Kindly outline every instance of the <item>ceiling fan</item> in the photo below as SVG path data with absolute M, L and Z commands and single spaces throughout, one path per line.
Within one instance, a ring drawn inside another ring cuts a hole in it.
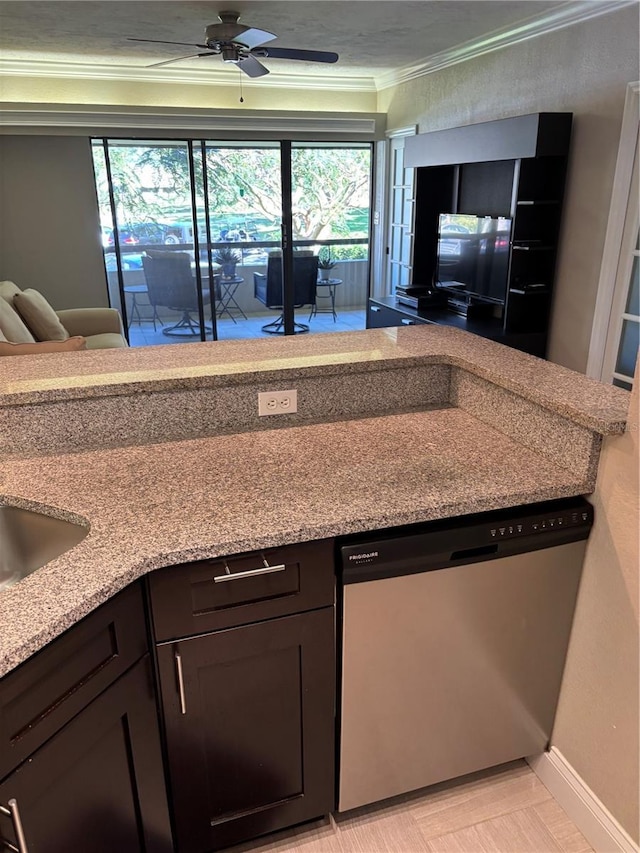
M 221 22 L 206 26 L 204 44 L 179 42 L 137 38 L 131 38 L 127 40 L 152 43 L 182 45 L 204 49 L 205 51 L 155 63 L 147 67 L 157 67 L 190 58 L 220 55 L 223 62 L 234 64 L 248 76 L 254 78 L 268 74 L 269 70 L 256 57 L 331 63 L 338 61 L 338 54 L 332 52 L 294 49 L 266 46 L 267 42 L 277 38 L 276 34 L 239 24 L 240 13 L 234 11 L 221 11 L 218 16 Z

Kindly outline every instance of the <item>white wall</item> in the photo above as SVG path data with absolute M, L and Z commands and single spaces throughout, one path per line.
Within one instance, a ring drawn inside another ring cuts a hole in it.
M 585 371 L 627 82 L 639 78 L 639 35 L 638 8 L 628 6 L 616 12 L 416 79 L 378 94 L 378 110 L 388 113 L 388 129 L 417 123 L 422 132 L 522 114 L 545 111 L 568 111 L 575 115 L 549 350 L 549 359 L 579 371 Z

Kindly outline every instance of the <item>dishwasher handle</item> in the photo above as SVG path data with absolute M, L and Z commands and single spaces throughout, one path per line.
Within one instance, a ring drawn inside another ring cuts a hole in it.
M 475 547 L 454 551 L 450 554 L 450 561 L 455 561 L 463 559 L 468 559 L 482 557 L 488 557 L 497 555 L 498 551 L 498 543 L 494 543 L 490 545 Z

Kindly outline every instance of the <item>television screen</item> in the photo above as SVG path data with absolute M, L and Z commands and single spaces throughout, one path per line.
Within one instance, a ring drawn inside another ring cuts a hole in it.
M 452 291 L 472 294 L 486 301 L 505 303 L 512 219 L 500 217 L 484 217 L 462 214 L 440 214 L 439 219 L 436 278 L 436 285 Z

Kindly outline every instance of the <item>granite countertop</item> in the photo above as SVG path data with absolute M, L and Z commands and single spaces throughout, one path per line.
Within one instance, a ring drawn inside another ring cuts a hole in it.
M 299 376 L 341 374 L 379 369 L 384 363 L 402 366 L 439 363 L 457 366 L 588 428 L 605 434 L 623 432 L 628 406 L 629 392 L 598 382 L 573 371 L 451 327 L 433 325 L 243 341 L 229 341 L 82 352 L 0 359 L 0 406 L 130 394 L 217 387 L 253 381 L 258 373 L 265 382 L 272 379 L 290 381 Z
M 16 460 L 4 466 L 3 491 L 11 502 L 34 507 L 45 506 L 48 512 L 90 525 L 89 535 L 72 550 L 0 594 L 0 675 L 4 674 L 129 583 L 153 569 L 170 564 L 331 536 L 588 492 L 586 484 L 572 472 L 527 449 L 460 410 L 445 408 L 431 411 L 237 434 L 180 442 Z
M 0 677 L 137 578 L 162 566 L 350 533 L 588 493 L 594 485 L 588 465 L 571 465 L 562 447 L 553 455 L 544 444 L 513 439 L 504 425 L 444 402 L 433 408 L 280 426 L 154 443 L 20 456 L 4 460 L 0 469 L 0 502 L 31 508 L 85 525 L 90 532 L 80 544 L 0 594 Z M 157 390 L 207 389 L 256 382 L 256 376 L 288 381 L 298 376 L 352 374 L 401 366 L 451 365 L 516 394 L 507 405 L 525 399 L 591 433 L 617 433 L 624 428 L 630 394 L 538 359 L 457 330 L 438 326 L 389 329 L 245 342 L 223 342 L 1 359 L 0 364 L 0 415 L 27 405 L 144 393 L 144 401 Z M 531 410 L 516 411 L 515 421 L 524 418 L 525 431 L 543 429 Z M 591 452 L 583 440 L 576 460 Z M 28 416 L 38 417 L 38 404 Z

